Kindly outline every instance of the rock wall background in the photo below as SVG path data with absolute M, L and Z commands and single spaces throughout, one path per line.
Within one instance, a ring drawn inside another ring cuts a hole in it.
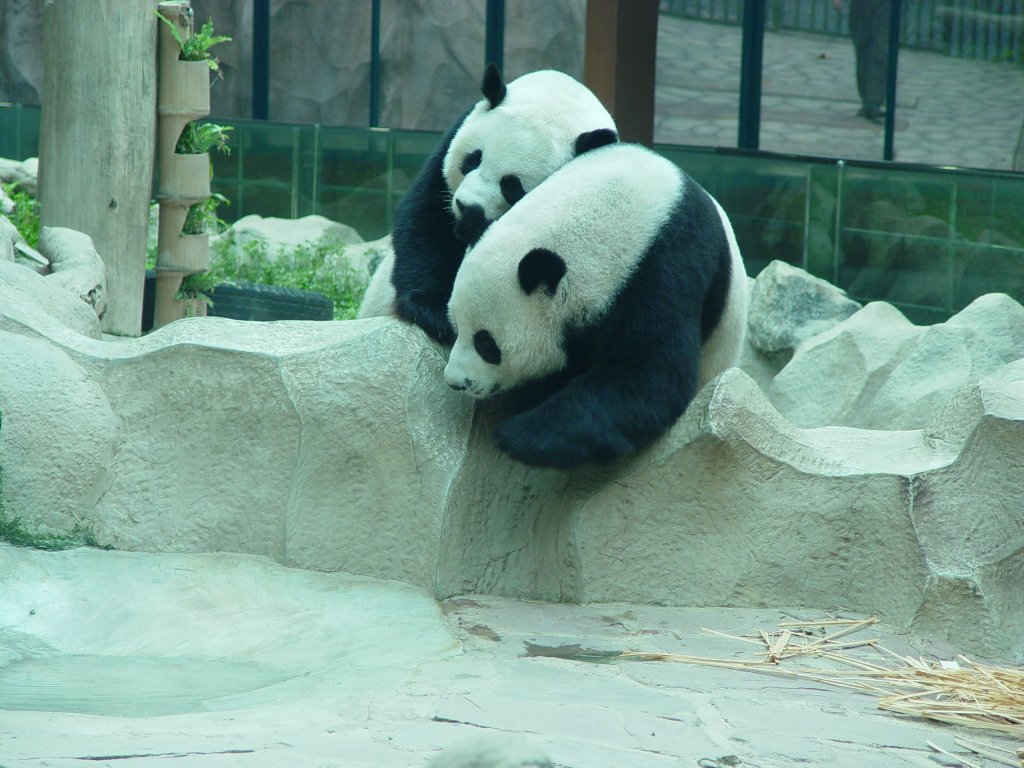
M 382 0 L 380 45 L 382 76 L 380 124 L 389 128 L 443 130 L 477 93 L 484 62 L 484 3 L 474 0 Z M 358 126 L 368 126 L 369 104 L 371 6 L 368 2 L 315 2 L 311 0 L 275 0 L 271 4 L 270 120 Z M 509 79 L 537 68 L 555 68 L 582 77 L 585 0 L 519 0 L 506 6 L 505 73 Z M 217 33 L 231 36 L 233 41 L 213 49 L 222 63 L 224 78 L 214 84 L 211 96 L 212 117 L 247 118 L 251 116 L 252 3 L 247 0 L 192 0 L 197 25 L 212 17 Z M 0 101 L 40 105 L 42 82 L 42 0 L 0 0 Z

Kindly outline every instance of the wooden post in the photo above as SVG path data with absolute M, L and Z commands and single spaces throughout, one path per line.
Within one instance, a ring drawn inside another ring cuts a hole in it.
M 156 93 L 156 32 L 155 3 L 132 0 L 43 0 L 44 87 L 40 137 L 40 194 L 42 225 L 74 228 L 90 235 L 107 268 L 108 309 L 101 325 L 106 332 L 137 337 L 140 333 L 153 167 Z
M 584 82 L 599 98 L 615 119 L 622 140 L 652 145 L 654 132 L 654 95 L 658 10 L 658 0 L 588 0 L 587 5 L 584 65 Z

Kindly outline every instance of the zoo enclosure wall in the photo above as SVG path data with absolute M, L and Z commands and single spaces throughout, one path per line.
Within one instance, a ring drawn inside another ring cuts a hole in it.
M 940 322 L 986 292 L 1004 292 L 1024 303 L 1024 176 L 1020 173 L 821 159 L 719 148 L 658 145 L 655 149 L 688 171 L 719 200 L 731 216 L 750 276 L 755 275 L 773 258 L 798 266 L 843 288 L 859 301 L 887 300 L 917 323 Z M 246 120 L 219 121 L 233 127 L 231 155 L 215 155 L 214 189 L 230 199 L 220 214 L 229 222 L 251 213 L 288 218 L 317 214 L 354 226 L 365 239 L 376 239 L 391 231 L 395 207 L 441 134 L 432 132 L 302 125 Z M 0 157 L 23 159 L 38 153 L 39 108 L 0 104 Z

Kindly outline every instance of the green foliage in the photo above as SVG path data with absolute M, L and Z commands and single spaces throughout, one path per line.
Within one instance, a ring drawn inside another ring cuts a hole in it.
M 217 284 L 223 282 L 247 281 L 321 293 L 331 299 L 334 304 L 334 320 L 355 319 L 365 291 L 365 284 L 344 258 L 344 244 L 329 238 L 303 244 L 291 251 L 280 250 L 275 260 L 269 257 L 267 242 L 257 240 L 250 241 L 240 248 L 232 237 L 224 237 L 212 245 L 210 270 L 187 277 L 182 284 L 181 296 L 185 298 L 209 297 Z
M 219 61 L 211 54 L 209 49 L 218 44 L 231 41 L 231 37 L 214 35 L 212 19 L 208 19 L 202 26 L 199 31 L 194 31 L 188 40 L 183 40 L 180 32 L 175 24 L 157 11 L 154 11 L 160 20 L 167 24 L 176 40 L 181 48 L 180 58 L 187 61 L 206 61 L 210 69 L 214 71 L 219 70 Z
M 206 122 L 202 123 L 194 121 L 187 124 L 176 144 L 175 152 L 182 154 L 202 154 L 215 149 L 225 154 L 230 154 L 230 148 L 228 144 L 228 133 L 233 128 Z
M 182 233 L 187 235 L 202 234 L 212 234 L 222 232 L 227 228 L 227 224 L 217 216 L 217 209 L 220 204 L 229 202 L 226 197 L 218 193 L 213 193 L 209 198 L 193 205 L 189 209 L 183 226 Z
M 3 188 L 7 195 L 13 200 L 15 207 L 14 211 L 7 217 L 14 225 L 32 248 L 38 248 L 40 221 L 40 207 L 38 201 L 26 192 L 18 189 L 16 184 L 4 184 Z

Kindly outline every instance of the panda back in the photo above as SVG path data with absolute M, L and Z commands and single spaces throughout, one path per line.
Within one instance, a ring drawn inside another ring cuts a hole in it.
M 684 177 L 673 163 L 638 145 L 614 144 L 585 153 L 557 171 L 490 227 L 466 258 L 493 266 L 502 273 L 494 278 L 503 281 L 513 275 L 520 259 L 533 248 L 544 248 L 557 254 L 566 262 L 565 289 L 560 291 L 566 323 L 585 326 L 607 311 L 644 257 L 647 249 L 666 225 L 683 193 Z

